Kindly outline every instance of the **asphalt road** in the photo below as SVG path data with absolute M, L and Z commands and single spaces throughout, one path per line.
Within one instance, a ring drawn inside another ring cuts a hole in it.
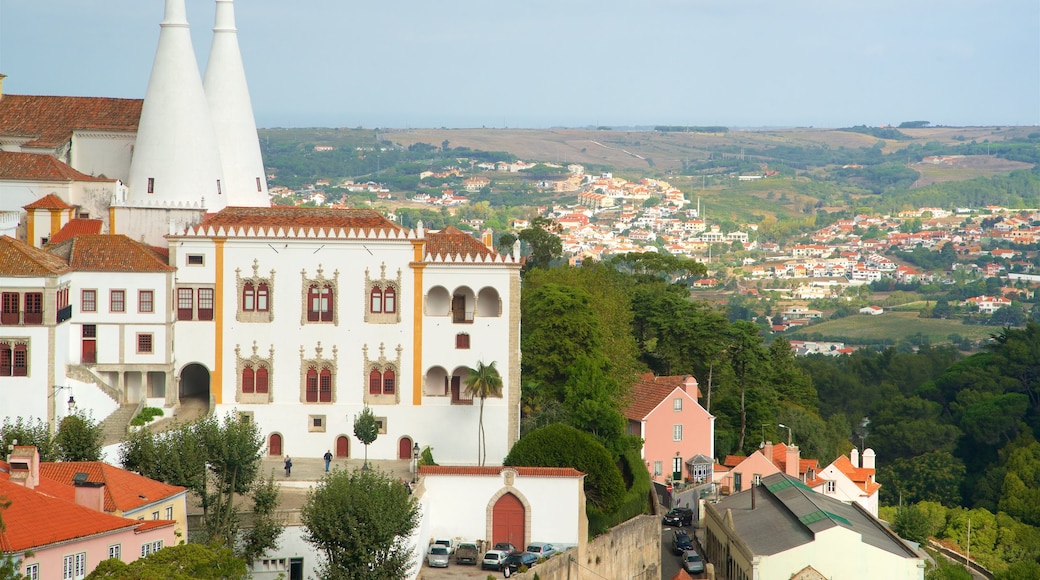
M 673 531 L 676 529 L 685 529 L 689 534 L 695 543 L 695 548 L 702 557 L 704 557 L 704 553 L 701 547 L 698 536 L 699 530 L 693 526 L 685 526 L 681 528 L 677 528 L 672 526 L 662 526 L 661 545 L 661 580 L 669 580 L 681 569 L 681 557 L 672 550 L 672 543 Z M 706 577 L 702 574 L 694 577 L 701 578 Z

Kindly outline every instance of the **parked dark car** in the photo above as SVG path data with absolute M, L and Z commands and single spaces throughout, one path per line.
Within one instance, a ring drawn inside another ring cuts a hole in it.
M 694 514 L 691 508 L 679 507 L 670 510 L 663 516 L 662 521 L 664 525 L 679 526 L 687 526 L 692 524 Z
M 492 550 L 500 550 L 510 554 L 517 552 L 519 552 L 518 548 L 514 545 L 508 542 L 501 542 L 494 544 Z
M 705 565 L 703 560 L 697 552 L 693 550 L 686 550 L 682 556 L 682 563 L 685 570 L 692 574 L 699 574 L 705 572 Z
M 682 555 L 685 551 L 694 549 L 691 539 L 686 531 L 681 529 L 673 531 L 672 548 L 676 555 Z
M 519 552 L 508 555 L 503 564 L 503 568 L 509 568 L 510 572 L 517 572 L 521 566 L 525 566 L 529 568 L 538 561 L 538 556 L 529 552 Z

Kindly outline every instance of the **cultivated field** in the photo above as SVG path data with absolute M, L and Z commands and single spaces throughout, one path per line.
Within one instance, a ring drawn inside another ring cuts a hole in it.
M 983 340 L 1000 331 L 1000 327 L 962 324 L 959 320 L 950 320 L 919 318 L 917 312 L 886 312 L 879 316 L 862 315 L 854 315 L 809 326 L 783 335 L 790 339 L 806 339 L 818 335 L 823 340 L 834 340 L 843 341 L 850 345 L 859 344 L 877 344 L 886 340 L 894 342 L 922 335 L 932 344 L 951 343 L 950 336 L 954 334 L 974 340 Z

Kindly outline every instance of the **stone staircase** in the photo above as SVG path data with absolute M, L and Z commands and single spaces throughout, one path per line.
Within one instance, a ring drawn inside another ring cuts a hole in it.
M 127 427 L 130 422 L 137 413 L 141 405 L 137 403 L 123 404 L 115 411 L 105 418 L 101 425 L 104 435 L 102 444 L 105 446 L 118 443 L 124 439 L 127 433 Z

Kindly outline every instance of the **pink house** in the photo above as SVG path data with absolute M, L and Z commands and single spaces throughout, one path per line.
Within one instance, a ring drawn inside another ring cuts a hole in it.
M 0 493 L 10 504 L 2 513 L 5 529 L 0 534 L 0 552 L 10 553 L 20 560 L 20 572 L 30 578 L 84 578 L 103 560 L 115 557 L 128 563 L 176 542 L 173 520 L 137 520 L 105 514 L 103 488 L 86 481 L 70 487 L 39 475 L 39 455 L 34 447 L 19 446 L 14 448 L 7 463 L 0 461 Z
M 671 479 L 676 471 L 683 478 L 706 480 L 711 479 L 710 464 L 706 473 L 693 473 L 694 468 L 682 469 L 698 453 L 709 458 L 714 457 L 714 417 L 698 403 L 699 391 L 696 379 L 691 375 L 655 377 L 651 374 L 645 374 L 632 386 L 630 403 L 625 413 L 628 423 L 628 433 L 643 438 L 642 456 L 654 480 L 663 481 Z
M 781 443 L 763 442 L 761 449 L 748 456 L 728 455 L 722 465 L 730 470 L 715 473 L 715 480 L 720 486 L 722 494 L 741 492 L 754 482 L 756 476 L 762 477 L 780 472 L 797 478 L 811 487 L 818 480 L 819 468 L 818 459 L 801 459 L 799 446 Z

